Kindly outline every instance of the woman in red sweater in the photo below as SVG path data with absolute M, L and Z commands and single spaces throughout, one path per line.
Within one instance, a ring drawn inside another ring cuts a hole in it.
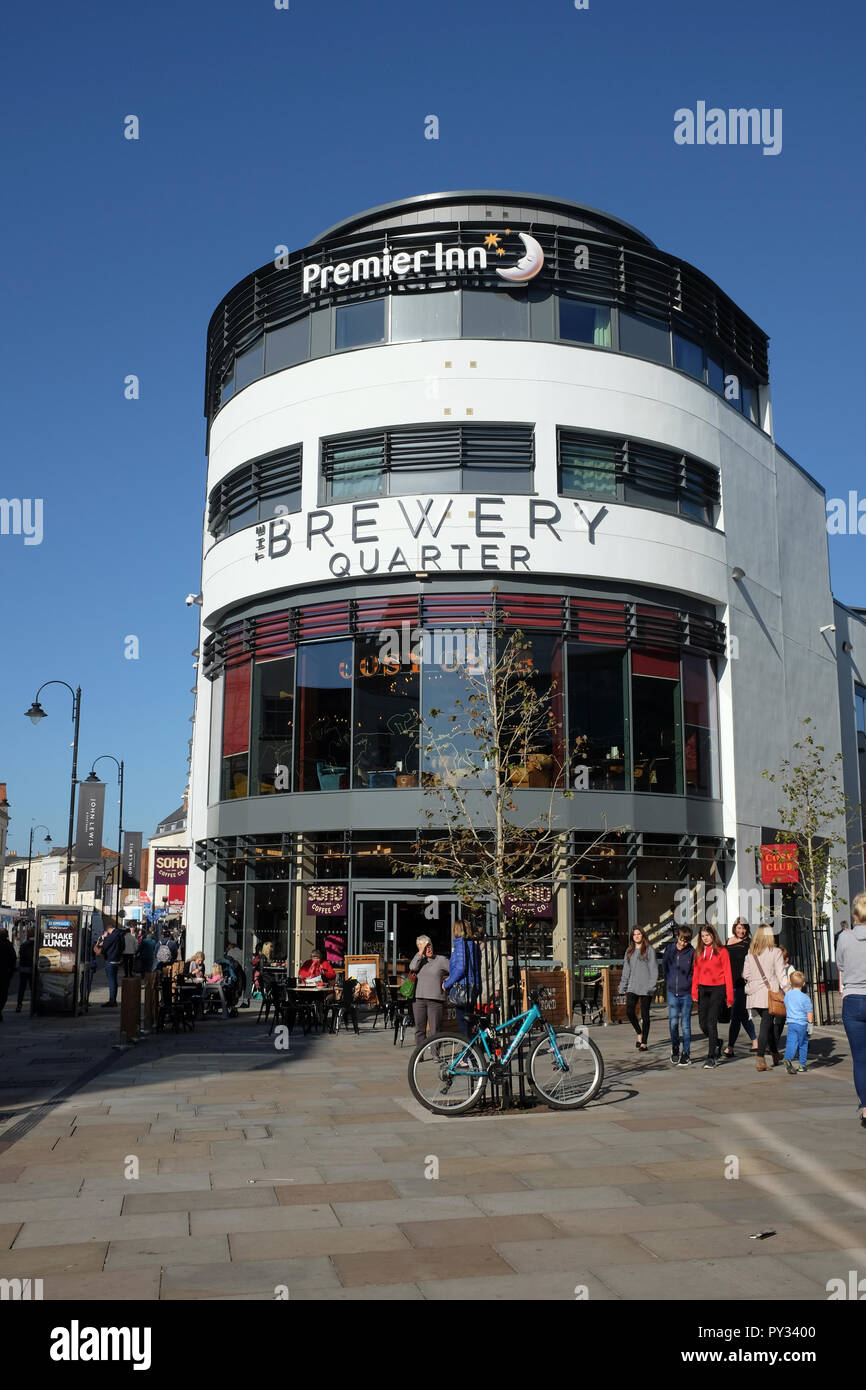
M 727 951 L 722 945 L 714 928 L 705 924 L 700 930 L 700 940 L 695 956 L 692 984 L 692 999 L 698 1003 L 700 1029 L 708 1038 L 708 1054 L 704 1069 L 716 1066 L 721 1044 L 718 1038 L 718 1026 L 719 1016 L 726 1002 L 729 1009 L 733 1003 L 733 988 L 730 958 Z

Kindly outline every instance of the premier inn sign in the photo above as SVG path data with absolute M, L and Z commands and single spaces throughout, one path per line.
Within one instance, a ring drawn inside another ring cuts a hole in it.
M 290 581 L 307 583 L 310 579 L 438 572 L 545 572 L 555 567 L 550 547 L 572 548 L 576 539 L 594 545 L 596 532 L 609 510 L 602 504 L 592 516 L 579 502 L 531 497 L 463 496 L 459 500 L 460 515 L 456 515 L 454 498 L 392 498 L 318 509 L 310 512 L 276 518 L 255 527 L 255 561 L 284 561 L 295 569 Z
M 331 265 L 322 265 L 311 261 L 304 266 L 302 277 L 302 294 L 307 295 L 321 292 L 332 286 L 343 287 L 405 277 L 411 273 L 417 277 L 428 271 L 436 274 L 467 271 L 486 270 L 489 256 L 508 257 L 508 252 L 502 244 L 502 234 L 490 233 L 485 239 L 485 245 L 466 248 L 452 246 L 447 248 L 438 240 L 432 247 L 393 252 L 386 246 L 380 254 L 369 255 Z M 541 269 L 544 262 L 544 253 L 538 241 L 527 233 L 516 233 L 523 244 L 523 253 L 514 265 L 496 266 L 497 273 L 503 280 L 520 283 L 532 279 Z M 511 235 L 509 228 L 504 235 Z

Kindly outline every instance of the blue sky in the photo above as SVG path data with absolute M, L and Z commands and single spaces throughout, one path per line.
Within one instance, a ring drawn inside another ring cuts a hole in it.
M 197 613 L 183 598 L 198 587 L 204 488 L 203 355 L 207 320 L 227 289 L 285 245 L 301 247 L 330 224 L 368 206 L 416 193 L 477 187 L 561 195 L 617 214 L 708 274 L 769 334 L 777 441 L 837 497 L 866 487 L 862 460 L 863 182 L 863 8 L 853 0 L 817 5 L 801 0 L 732 0 L 709 8 L 687 0 L 594 0 L 580 12 L 571 0 L 414 3 L 398 0 L 293 0 L 284 12 L 266 0 L 71 6 L 53 1 L 7 11 L 2 113 L 6 213 L 0 231 L 5 288 L 2 376 L 4 395 L 3 497 L 44 498 L 44 540 L 26 547 L 21 536 L 0 536 L 6 659 L 0 690 L 0 771 L 11 805 L 10 846 L 25 854 L 31 821 L 44 822 L 65 843 L 71 730 L 69 694 L 54 686 L 43 695 L 49 718 L 35 728 L 22 717 L 40 683 L 56 677 L 82 686 L 81 776 L 99 753 L 122 757 L 127 769 L 125 824 L 148 833 L 179 802 L 184 789 Z M 679 147 L 673 142 L 674 111 L 702 100 L 720 106 L 783 108 L 783 149 L 775 158 L 754 147 Z M 842 535 L 829 541 L 834 590 L 844 602 L 863 605 L 863 537 Z M 115 841 L 117 809 L 111 764 L 100 764 L 109 782 L 104 839 Z M 141 378 L 140 400 L 125 401 L 122 382 L 130 372 Z M 137 143 L 122 138 L 127 114 L 141 119 Z M 439 116 L 440 140 L 424 140 L 426 115 Z M 124 659 L 126 636 L 139 638 L 140 659 Z

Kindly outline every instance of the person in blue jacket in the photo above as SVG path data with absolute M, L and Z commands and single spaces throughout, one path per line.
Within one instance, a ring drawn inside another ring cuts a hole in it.
M 666 984 L 671 1046 L 670 1062 L 687 1067 L 690 1063 L 692 995 L 692 979 L 695 955 L 691 942 L 691 930 L 682 927 L 666 947 L 662 960 L 662 971 Z M 682 1054 L 680 1054 L 680 1028 L 682 1032 Z
M 443 982 L 443 990 L 451 992 L 457 985 L 461 987 L 457 992 L 459 998 L 451 998 L 456 1008 L 458 1025 L 462 1036 L 468 1040 L 470 1036 L 468 1017 L 478 1000 L 481 987 L 481 962 L 479 945 L 472 939 L 470 925 L 458 920 L 453 927 L 453 941 L 449 974 Z

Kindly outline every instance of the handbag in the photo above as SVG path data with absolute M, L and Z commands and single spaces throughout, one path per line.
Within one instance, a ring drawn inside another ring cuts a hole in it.
M 779 990 L 771 990 L 766 977 L 757 956 L 755 956 L 755 962 L 768 992 L 768 1008 L 771 1016 L 786 1017 L 786 1010 L 784 1002 L 784 992 Z
M 417 976 L 410 971 L 399 987 L 399 993 L 401 997 L 407 1000 L 411 1000 L 415 998 Z
M 474 999 L 474 991 L 467 976 L 463 978 L 451 988 L 448 995 L 450 1002 L 458 1008 L 465 1008 L 470 1007 Z

